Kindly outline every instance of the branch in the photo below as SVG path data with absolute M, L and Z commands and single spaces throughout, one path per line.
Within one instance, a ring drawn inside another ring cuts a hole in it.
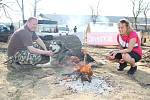
M 97 6 L 97 17 L 98 15 L 99 12 L 98 12 L 100 0 L 99 0 Z
M 20 8 L 21 10 L 22 8 L 18 0 L 16 0 L 17 3 Z
M 3 9 L 6 17 L 10 19 L 12 18 L 10 16 L 10 15 L 4 5 L 3 8 Z M 13 20 L 11 20 L 11 21 L 12 21 Z
M 149 6 L 149 2 L 148 2 L 144 9 L 144 12 L 145 14 L 150 10 Z
M 10 10 L 14 10 L 12 8 L 7 5 L 8 4 L 3 3 L 3 7 L 4 6 L 10 9 Z
M 94 9 L 92 6 L 90 7 L 92 12 L 92 18 L 94 15 Z
M 131 0 L 133 6 L 132 10 L 134 18 L 135 16 L 135 0 Z

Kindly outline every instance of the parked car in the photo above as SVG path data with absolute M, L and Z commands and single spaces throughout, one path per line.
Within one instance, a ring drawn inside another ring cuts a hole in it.
M 2 24 L 0 24 L 0 42 L 7 42 L 9 38 L 9 37 L 11 34 L 10 30 L 6 25 Z
M 65 35 L 69 33 L 69 30 L 67 31 L 66 27 L 62 26 L 58 26 L 58 29 L 60 34 L 64 34 Z
M 36 33 L 40 36 L 45 36 L 49 35 L 56 36 L 62 36 L 67 35 L 71 35 L 73 34 L 68 31 L 70 30 L 66 30 L 66 26 L 59 26 L 61 25 L 56 26 L 58 25 L 48 26 L 44 25 L 46 26 L 42 25 L 44 26 L 40 26 L 39 30 L 40 28 L 40 31 Z

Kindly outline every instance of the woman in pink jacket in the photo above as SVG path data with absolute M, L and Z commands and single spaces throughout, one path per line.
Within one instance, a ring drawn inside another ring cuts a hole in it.
M 127 73 L 131 75 L 132 75 L 136 72 L 137 68 L 138 67 L 134 64 L 137 62 L 142 58 L 142 49 L 140 45 L 140 40 L 136 32 L 131 28 L 130 23 L 125 19 L 121 19 L 118 25 L 118 27 L 119 33 L 117 37 L 118 44 L 119 46 L 119 50 L 111 52 L 110 53 L 107 57 L 109 60 L 114 60 L 119 62 L 119 67 L 118 71 L 123 71 L 126 66 L 127 68 L 127 64 L 128 62 L 131 66 L 128 72 Z

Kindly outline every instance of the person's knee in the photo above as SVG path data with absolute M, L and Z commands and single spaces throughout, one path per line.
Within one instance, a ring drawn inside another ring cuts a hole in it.
M 127 62 L 131 64 L 135 64 L 135 59 L 130 56 L 131 55 L 126 54 L 122 54 L 122 59 Z
M 122 54 L 122 59 L 125 60 L 127 59 L 127 55 L 126 54 Z

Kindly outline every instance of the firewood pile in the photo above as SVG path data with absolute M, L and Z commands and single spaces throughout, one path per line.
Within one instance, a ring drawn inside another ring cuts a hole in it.
M 150 67 L 150 50 L 146 51 L 143 55 L 142 62 L 146 63 L 145 64 L 145 66 Z

